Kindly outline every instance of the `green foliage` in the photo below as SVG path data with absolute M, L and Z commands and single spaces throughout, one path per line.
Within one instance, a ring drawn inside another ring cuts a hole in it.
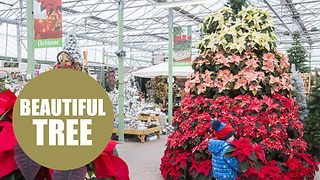
M 184 29 L 181 27 L 174 27 L 174 32 L 173 33 L 175 37 L 177 35 L 184 32 Z
M 110 85 L 108 81 L 106 81 L 105 85 L 105 89 L 107 92 L 111 92 L 111 90 Z
M 316 80 L 316 84 L 312 89 L 310 94 L 310 98 L 307 102 L 308 107 L 307 105 L 309 111 L 308 116 L 305 120 L 304 125 L 304 138 L 307 143 L 309 147 L 309 150 L 312 150 L 314 148 L 319 150 L 314 152 L 319 152 L 320 148 L 320 90 L 320 85 L 318 77 Z
M 247 7 L 248 7 L 248 5 L 246 1 L 247 0 L 228 0 L 227 5 L 225 5 L 229 7 L 235 12 L 233 13 L 238 13 L 242 8 L 242 6 Z
M 310 68 L 304 63 L 307 62 L 308 62 L 308 53 L 301 43 L 300 40 L 301 37 L 299 32 L 294 32 L 293 36 L 293 40 L 292 47 L 287 51 L 289 60 L 290 66 L 289 72 L 291 72 L 291 64 L 295 64 L 296 68 L 296 70 L 300 72 L 301 73 L 306 73 L 310 72 Z

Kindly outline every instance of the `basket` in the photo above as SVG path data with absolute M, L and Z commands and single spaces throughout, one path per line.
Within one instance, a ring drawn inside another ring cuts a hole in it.
M 57 64 L 53 67 L 58 68 L 66 68 L 73 69 L 77 70 L 82 71 L 82 65 L 74 60 L 74 59 L 69 53 L 65 51 L 62 51 L 57 54 Z M 60 62 L 60 57 L 63 60 L 61 61 Z

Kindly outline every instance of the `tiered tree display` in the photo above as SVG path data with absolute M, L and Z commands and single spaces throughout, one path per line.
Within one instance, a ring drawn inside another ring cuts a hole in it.
M 81 52 L 76 36 L 74 32 L 69 32 L 64 42 L 63 47 L 63 51 L 65 51 L 69 53 L 75 60 L 77 62 L 83 63 L 83 58 L 81 54 Z
M 305 91 L 304 82 L 302 78 L 301 79 L 301 75 L 295 68 L 295 64 L 292 64 L 291 67 L 291 71 L 292 73 L 290 77 L 290 82 L 293 86 L 292 96 L 294 100 L 298 102 L 299 104 L 298 115 L 299 113 L 298 119 L 302 122 L 304 122 L 304 120 L 308 115 L 307 105 Z
M 308 116 L 305 120 L 304 125 L 304 138 L 308 145 L 310 151 L 313 155 L 317 155 L 320 159 L 320 115 L 319 117 L 320 109 L 320 104 L 319 106 L 320 98 L 320 90 L 319 92 L 320 86 L 319 80 L 317 77 L 315 86 L 312 89 L 310 94 L 310 98 L 307 102 L 308 106 L 307 107 L 309 111 Z
M 294 32 L 293 35 L 293 40 L 292 47 L 287 51 L 289 59 L 289 63 L 291 64 L 295 64 L 296 68 L 296 70 L 302 73 L 308 73 L 310 70 L 310 68 L 304 63 L 308 62 L 308 57 L 306 49 L 303 47 L 300 40 L 301 36 L 299 32 Z M 291 71 L 291 66 L 290 69 Z
M 286 73 L 289 67 L 288 59 L 281 53 L 276 50 L 274 28 L 271 16 L 265 10 L 248 7 L 241 10 L 237 13 L 228 7 L 218 12 L 208 15 L 201 26 L 204 36 L 197 47 L 201 50 L 201 54 L 192 61 L 193 73 L 189 75 L 185 90 L 186 96 L 181 103 L 182 105 L 174 119 L 173 124 L 176 129 L 168 138 L 160 169 L 162 176 L 166 179 L 214 179 L 212 173 L 211 156 L 207 146 L 210 138 L 214 138 L 214 134 L 210 127 L 211 121 L 216 118 L 233 126 L 236 132 L 235 137 L 240 140 L 234 141 L 237 148 L 232 154 L 238 158 L 242 169 L 248 170 L 241 176 L 245 179 L 313 179 L 317 163 L 310 155 L 306 153 L 307 145 L 303 138 L 302 124 L 298 119 L 298 104 L 292 98 L 290 94 L 293 88 Z

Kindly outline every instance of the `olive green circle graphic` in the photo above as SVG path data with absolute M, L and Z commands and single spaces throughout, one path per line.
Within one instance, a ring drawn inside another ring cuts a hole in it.
M 99 83 L 88 75 L 79 71 L 68 69 L 56 69 L 44 73 L 37 76 L 28 83 L 23 89 L 17 99 L 14 107 L 13 118 L 13 127 L 16 138 L 23 151 L 33 160 L 41 165 L 52 169 L 61 170 L 68 170 L 81 167 L 89 163 L 99 156 L 105 148 L 110 140 L 113 128 L 114 118 L 112 104 L 106 92 Z M 49 133 L 52 140 L 49 142 Z M 57 138 L 54 143 L 53 137 Z M 61 109 L 61 114 L 59 115 L 59 109 Z M 60 101 L 61 107 L 58 106 Z M 80 114 L 83 110 L 83 115 Z M 43 131 L 40 130 L 43 126 Z M 43 141 L 40 140 L 43 136 Z

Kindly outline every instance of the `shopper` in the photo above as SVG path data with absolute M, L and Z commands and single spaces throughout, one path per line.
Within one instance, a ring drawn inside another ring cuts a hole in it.
M 221 179 L 222 180 L 233 180 L 237 178 L 237 172 L 241 170 L 240 166 L 239 165 L 239 161 L 234 157 L 223 157 L 226 151 L 230 146 L 229 143 L 233 141 L 234 139 L 235 130 L 229 125 L 223 123 L 219 120 L 213 120 L 211 124 L 211 127 L 215 134 L 216 138 L 210 139 L 209 144 L 209 150 L 212 154 L 212 159 L 213 175 L 217 180 Z

